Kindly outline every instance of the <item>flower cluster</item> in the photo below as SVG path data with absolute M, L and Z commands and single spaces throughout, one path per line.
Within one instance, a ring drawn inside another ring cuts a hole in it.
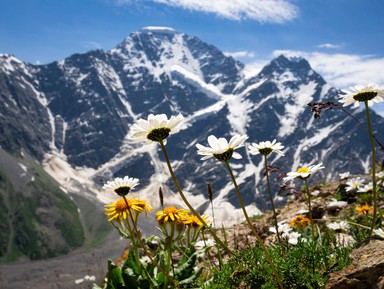
M 166 237 L 173 241 L 179 240 L 185 236 L 187 240 L 187 243 L 192 243 L 196 241 L 198 237 L 200 232 L 204 229 L 204 225 L 197 216 L 193 215 L 187 210 L 183 209 L 179 209 L 173 206 L 169 206 L 160 211 L 156 212 L 156 219 L 160 227 L 160 229 L 165 236 Z M 208 218 L 206 215 L 200 216 L 207 225 L 208 222 Z

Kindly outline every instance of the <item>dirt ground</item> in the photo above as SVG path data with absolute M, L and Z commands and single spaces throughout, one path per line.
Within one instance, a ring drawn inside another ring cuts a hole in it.
M 67 255 L 45 260 L 13 263 L 11 264 L 0 264 L 0 289 L 56 289 L 70 289 L 75 288 L 86 289 L 91 288 L 94 282 L 100 285 L 100 282 L 105 275 L 107 268 L 107 259 L 115 260 L 120 256 L 123 249 L 127 243 L 127 240 L 121 240 L 118 235 L 101 246 L 88 251 L 82 250 L 76 250 Z M 85 275 L 95 276 L 97 281 L 85 281 L 80 284 L 75 283 L 76 279 L 84 278 Z

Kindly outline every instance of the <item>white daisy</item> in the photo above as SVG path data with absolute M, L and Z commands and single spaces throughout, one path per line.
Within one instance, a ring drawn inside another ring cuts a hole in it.
M 131 178 L 127 176 L 123 178 L 116 177 L 113 181 L 108 181 L 105 185 L 104 183 L 103 189 L 107 189 L 111 190 L 120 196 L 124 196 L 128 194 L 130 190 L 137 186 L 139 184 L 139 180 L 136 178 Z
M 365 187 L 361 187 L 357 190 L 359 191 L 357 192 L 366 193 L 373 191 L 373 183 L 371 182 L 365 185 L 363 186 Z
M 346 172 L 344 173 L 340 173 L 339 176 L 340 180 L 346 179 L 350 176 L 350 172 Z
M 301 236 L 301 234 L 297 232 L 291 232 L 286 236 L 284 236 L 288 238 L 288 243 L 293 245 L 297 245 L 298 241 Z
M 249 137 L 246 135 L 235 135 L 231 138 L 229 142 L 224 138 L 219 138 L 219 139 L 212 135 L 208 136 L 208 143 L 211 147 L 206 147 L 200 144 L 196 144 L 197 150 L 198 148 L 197 154 L 202 155 L 201 160 L 206 160 L 210 158 L 214 157 L 220 161 L 225 162 L 229 160 L 232 157 L 236 159 L 240 159 L 243 157 L 238 153 L 233 151 L 243 146 L 245 141 Z
M 348 231 L 349 227 L 349 224 L 345 221 L 341 221 L 339 222 L 334 222 L 327 224 L 327 226 L 328 228 L 337 232 L 346 231 Z
M 276 142 L 276 140 L 271 141 L 273 142 L 268 141 L 256 143 L 253 143 L 248 147 L 250 151 L 250 154 L 254 155 L 261 154 L 265 156 L 267 156 L 273 152 L 274 152 L 282 156 L 284 156 L 284 154 L 281 150 L 285 147 L 283 146 L 282 146 L 280 142 Z
M 284 177 L 283 181 L 286 182 L 292 180 L 296 178 L 305 179 L 309 178 L 309 176 L 315 172 L 324 168 L 324 165 L 323 167 L 321 162 L 320 164 L 308 166 L 304 166 L 299 168 L 296 172 L 291 172 L 287 173 L 287 177 Z
M 162 141 L 166 145 L 166 139 L 169 135 L 177 133 L 180 129 L 180 125 L 185 118 L 180 114 L 176 116 L 172 116 L 169 120 L 165 114 L 160 114 L 156 115 L 150 114 L 147 120 L 139 119 L 132 127 L 130 133 L 130 137 L 133 141 L 138 142 L 145 141 L 147 144 Z
M 291 231 L 292 231 L 292 227 L 287 223 L 283 222 L 279 222 L 278 225 L 279 236 L 280 235 L 282 235 L 284 237 L 288 236 Z M 269 232 L 276 234 L 276 227 L 270 227 L 269 230 Z
M 356 191 L 360 190 L 363 185 L 364 180 L 359 177 L 355 177 L 357 178 L 350 179 L 350 180 L 346 182 L 347 188 L 346 186 L 346 191 L 352 191 L 356 190 Z
M 374 229 L 373 232 L 374 234 L 382 238 L 384 238 L 384 231 L 380 228 L 378 229 Z
M 342 106 L 347 106 L 353 104 L 354 108 L 358 108 L 361 102 L 368 101 L 368 105 L 370 106 L 374 103 L 384 102 L 384 89 L 378 85 L 374 83 L 370 83 L 365 86 L 359 85 L 350 88 L 351 91 L 345 91 L 346 94 L 340 96 L 339 102 L 344 104 Z

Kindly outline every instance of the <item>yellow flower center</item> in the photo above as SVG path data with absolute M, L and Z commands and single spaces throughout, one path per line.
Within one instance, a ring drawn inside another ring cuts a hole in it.
M 371 100 L 377 96 L 378 94 L 378 92 L 376 91 L 363 91 L 356 93 L 353 97 L 353 99 L 357 101 L 362 102 L 366 101 Z
M 165 216 L 166 215 L 175 214 L 179 212 L 179 210 L 175 207 L 172 206 L 164 208 L 163 212 Z
M 310 170 L 306 167 L 301 167 L 303 168 L 299 168 L 297 171 L 297 173 L 300 173 L 298 174 L 303 173 L 308 173 L 309 171 Z
M 116 202 L 115 207 L 116 212 L 123 212 L 127 210 L 127 206 L 126 202 L 122 199 L 120 199 Z

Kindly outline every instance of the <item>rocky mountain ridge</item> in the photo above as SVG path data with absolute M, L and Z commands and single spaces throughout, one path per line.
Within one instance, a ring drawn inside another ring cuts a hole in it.
M 139 197 L 149 199 L 154 207 L 158 207 L 157 190 L 162 187 L 168 204 L 182 204 L 171 181 L 158 146 L 131 143 L 127 137 L 131 125 L 139 118 L 146 118 L 149 113 L 173 115 L 181 113 L 186 117 L 185 125 L 179 133 L 170 137 L 167 148 L 176 173 L 191 203 L 201 211 L 209 213 L 206 183 L 212 183 L 217 218 L 227 223 L 239 222 L 241 214 L 229 177 L 222 167 L 211 161 L 202 162 L 196 152 L 195 143 L 207 145 L 207 137 L 211 134 L 229 139 L 234 133 L 247 134 L 250 142 L 276 139 L 284 145 L 285 157 L 274 156 L 268 161 L 286 171 L 296 170 L 300 165 L 323 162 L 325 169 L 318 173 L 317 180 L 333 180 L 340 172 L 362 173 L 368 171 L 370 154 L 369 140 L 364 127 L 358 125 L 342 111 L 334 110 L 315 120 L 306 103 L 310 102 L 331 101 L 337 102 L 339 90 L 330 86 L 303 58 L 292 58 L 281 55 L 265 66 L 258 74 L 248 78 L 244 77 L 244 64 L 224 55 L 219 49 L 198 39 L 172 29 L 151 27 L 134 32 L 110 51 L 97 50 L 71 56 L 63 60 L 44 65 L 28 65 L 9 55 L 0 55 L 0 97 L 3 104 L 0 108 L 0 145 L 8 153 L 17 154 L 23 149 L 41 163 L 64 189 L 92 200 L 100 199 L 104 202 L 112 200 L 100 188 L 106 180 L 127 175 L 140 179 Z M 246 204 L 251 214 L 269 207 L 263 180 L 263 164 L 261 158 L 250 156 L 248 149 L 239 149 L 244 159 L 231 162 Z M 383 124 L 383 119 L 372 112 L 376 135 L 381 136 L 378 130 Z M 364 120 L 364 110 L 358 110 L 355 117 Z

